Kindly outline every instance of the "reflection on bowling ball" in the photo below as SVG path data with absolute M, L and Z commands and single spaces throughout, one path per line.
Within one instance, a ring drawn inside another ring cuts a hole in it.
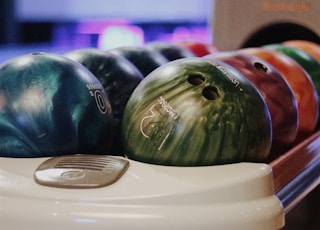
M 102 85 L 95 76 L 80 64 L 59 55 L 44 53 L 34 53 L 20 56 L 3 63 L 0 68 L 0 156 L 11 157 L 40 157 L 79 153 L 103 154 L 109 151 L 113 135 L 114 121 L 111 106 Z

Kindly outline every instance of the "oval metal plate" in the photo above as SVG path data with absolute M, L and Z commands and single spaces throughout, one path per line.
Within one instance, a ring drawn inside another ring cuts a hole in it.
M 38 184 L 46 186 L 64 188 L 97 188 L 107 186 L 112 184 L 119 180 L 126 171 L 129 166 L 129 161 L 120 157 L 104 155 L 95 155 L 77 154 L 73 155 L 53 157 L 45 161 L 38 167 L 34 173 L 34 179 Z

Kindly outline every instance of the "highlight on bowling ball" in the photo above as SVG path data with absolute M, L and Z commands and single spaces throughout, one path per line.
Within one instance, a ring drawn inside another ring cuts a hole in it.
M 198 166 L 234 163 L 244 161 L 263 162 L 269 155 L 272 137 L 270 115 L 266 104 L 263 98 L 256 88 L 238 71 L 229 65 L 218 61 L 197 57 L 176 60 L 163 65 L 144 78 L 134 91 L 129 100 L 124 113 L 122 135 L 125 153 L 130 159 L 153 164 L 176 166 Z
M 41 157 L 80 153 L 93 154 L 103 154 L 109 151 L 114 130 L 114 120 L 110 104 L 102 85 L 93 74 L 80 64 L 60 55 L 45 53 L 34 53 L 20 56 L 7 61 L 0 66 L 0 157 Z

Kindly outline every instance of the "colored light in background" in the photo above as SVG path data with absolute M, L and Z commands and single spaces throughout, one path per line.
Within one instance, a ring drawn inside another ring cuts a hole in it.
M 127 20 L 122 18 L 116 19 L 89 19 L 78 21 L 76 28 L 77 39 L 72 39 L 81 42 L 85 42 L 85 38 L 97 36 L 97 40 L 93 44 L 92 39 L 87 40 L 92 43 L 86 45 L 96 46 L 97 48 L 105 50 L 115 48 L 121 46 L 141 46 L 148 42 L 157 40 L 158 41 L 173 42 L 185 40 L 194 40 L 207 43 L 211 41 L 210 31 L 206 23 L 198 24 L 190 22 L 188 23 L 164 23 L 154 24 L 150 23 L 134 24 Z M 64 37 L 71 37 L 73 36 L 67 33 Z M 68 30 L 70 34 L 70 30 Z
M 145 23 L 135 24 L 123 18 L 119 18 L 115 19 L 87 19 L 78 21 L 71 24 L 55 24 L 52 41 L 55 46 L 69 47 L 70 49 L 74 49 L 84 47 L 96 47 L 103 50 L 111 49 L 121 46 L 141 46 L 149 42 L 156 41 L 173 42 L 187 40 L 194 40 L 206 43 L 210 43 L 211 39 L 211 34 L 210 30 L 205 22 L 201 23 L 186 22 L 168 23 Z
M 99 34 L 97 45 L 99 49 L 105 50 L 114 48 L 122 46 L 142 46 L 144 43 L 144 33 L 142 29 L 140 27 L 132 25 L 111 25 L 113 26 L 108 26 L 103 30 L 101 34 Z
M 158 36 L 158 40 L 173 42 L 191 40 L 193 40 L 206 43 L 210 43 L 211 39 L 210 34 L 210 32 L 207 26 L 193 25 L 189 25 L 187 26 L 177 26 L 171 33 L 163 34 L 159 34 Z

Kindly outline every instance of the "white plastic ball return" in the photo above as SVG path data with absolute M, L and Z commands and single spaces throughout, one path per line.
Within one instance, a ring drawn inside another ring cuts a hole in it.
M 285 214 L 311 190 L 319 184 L 320 150 L 320 134 L 316 133 L 287 153 L 269 164 L 251 163 L 240 163 L 217 166 L 193 167 L 174 167 L 154 165 L 133 161 L 122 157 L 94 155 L 76 155 L 48 158 L 0 158 L 0 230 L 8 230 L 31 229 L 35 230 L 72 229 L 89 229 L 93 230 L 112 229 L 193 229 L 279 229 L 285 225 Z

